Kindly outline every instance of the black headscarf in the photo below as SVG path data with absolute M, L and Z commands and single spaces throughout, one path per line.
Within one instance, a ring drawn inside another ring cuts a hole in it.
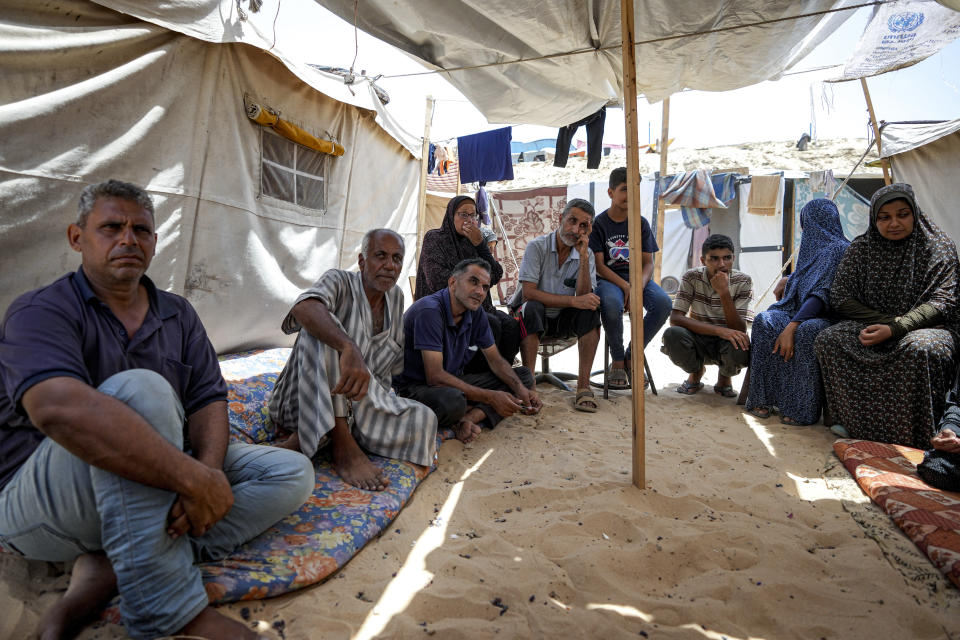
M 500 281 L 503 271 L 501 265 L 494 259 L 487 245 L 481 240 L 480 245 L 473 245 L 469 238 L 458 233 L 455 227 L 455 214 L 458 207 L 465 201 L 477 204 L 471 196 L 461 195 L 450 200 L 447 206 L 441 228 L 428 231 L 424 236 L 418 265 L 414 298 L 418 299 L 447 287 L 447 281 L 451 272 L 458 262 L 467 258 L 480 257 L 487 261 L 491 268 L 491 287 Z M 482 306 L 488 311 L 494 311 L 489 293 Z
M 831 291 L 831 302 L 835 305 L 852 298 L 876 311 L 894 316 L 901 316 L 923 304 L 929 304 L 941 312 L 948 328 L 957 333 L 958 258 L 955 244 L 939 227 L 927 218 L 918 207 L 912 187 L 904 182 L 881 187 L 873 196 L 871 203 L 869 229 L 852 242 L 843 258 Z M 895 199 L 905 199 L 914 213 L 914 225 L 912 233 L 904 239 L 892 240 L 883 237 L 877 227 L 878 212 L 882 206 Z

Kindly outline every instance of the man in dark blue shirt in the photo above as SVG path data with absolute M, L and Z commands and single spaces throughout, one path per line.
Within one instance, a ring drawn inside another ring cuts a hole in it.
M 481 306 L 490 287 L 490 267 L 482 258 L 464 259 L 455 266 L 448 280 L 448 287 L 418 300 L 404 313 L 404 368 L 400 377 L 393 380 L 399 395 L 419 401 L 434 410 L 438 418 L 438 428 L 453 428 L 457 438 L 464 442 L 474 441 L 484 423 L 492 429 L 503 418 L 520 411 L 529 414 L 537 413 L 543 404 L 532 389 L 535 382 L 527 367 L 512 368 L 501 356 L 493 340 L 486 314 Z M 490 372 L 464 374 L 463 369 L 479 347 L 489 364 Z
M 71 637 L 120 590 L 120 608 L 128 633 L 137 639 L 180 634 L 210 638 L 257 638 L 254 632 L 211 609 L 195 560 L 218 560 L 298 507 L 312 491 L 315 476 L 309 460 L 297 452 L 228 442 L 226 387 L 212 346 L 195 311 L 184 298 L 158 290 L 145 275 L 156 246 L 154 211 L 150 195 L 133 185 L 112 180 L 83 189 L 77 222 L 68 226 L 68 241 L 81 255 L 82 268 L 48 286 L 22 295 L 9 307 L 0 330 L 0 548 L 34 559 L 65 562 L 76 559 L 67 594 L 42 618 L 40 637 Z
M 611 356 L 610 370 L 607 374 L 610 388 L 627 388 L 626 364 L 630 362 L 630 349 L 624 350 L 622 313 L 628 308 L 631 289 L 629 278 L 630 258 L 626 168 L 621 167 L 611 171 L 608 191 L 612 206 L 595 218 L 590 238 L 590 251 L 595 254 L 597 281 L 596 292 L 601 301 L 601 317 Z M 644 347 L 654 337 L 669 317 L 672 304 L 670 298 L 652 279 L 654 268 L 654 255 L 659 249 L 647 220 L 641 217 L 641 266 L 642 282 L 633 291 L 642 291 L 642 303 L 646 312 L 643 319 Z M 641 215 L 638 205 L 634 215 Z

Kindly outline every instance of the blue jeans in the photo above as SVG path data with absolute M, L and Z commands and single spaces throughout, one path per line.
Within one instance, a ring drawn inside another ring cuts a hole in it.
M 39 561 L 68 561 L 88 552 L 104 550 L 114 569 L 121 597 L 120 610 L 128 633 L 135 638 L 167 636 L 182 628 L 209 604 L 196 560 L 218 560 L 299 507 L 314 490 L 315 474 L 310 460 L 301 454 L 284 449 L 244 444 L 230 444 L 222 468 L 231 484 L 235 502 L 228 514 L 203 536 L 172 538 L 166 533 L 166 519 L 177 494 L 137 483 L 83 462 L 51 439 L 46 437 L 0 494 L 0 547 Z M 138 369 L 115 374 L 97 389 L 132 407 L 168 441 L 182 449 L 184 411 L 173 388 L 156 372 Z
M 620 361 L 628 357 L 624 350 L 623 341 L 624 294 L 620 287 L 609 281 L 597 278 L 596 294 L 601 298 L 601 318 L 612 361 Z M 670 297 L 651 279 L 643 290 L 643 306 L 646 312 L 643 319 L 644 347 L 655 336 L 670 315 L 672 304 Z

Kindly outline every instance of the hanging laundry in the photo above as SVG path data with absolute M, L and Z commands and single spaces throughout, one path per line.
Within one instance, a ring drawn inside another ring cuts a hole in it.
M 486 181 L 480 181 L 478 187 L 478 189 L 475 195 L 476 210 L 480 217 L 483 224 L 490 225 L 490 218 L 487 213 L 488 209 L 488 196 L 485 189 Z
M 514 176 L 511 154 L 512 127 L 506 127 L 500 129 L 466 136 L 458 137 L 458 157 L 461 183 L 488 181 L 512 180 Z
M 784 180 L 780 174 L 773 175 L 751 176 L 751 186 L 747 206 L 748 213 L 762 215 L 775 215 L 781 211 L 784 192 Z
M 605 121 L 605 106 L 598 111 L 576 122 L 559 129 L 556 144 L 554 167 L 565 167 L 568 159 L 571 142 L 575 133 L 582 124 L 586 127 L 587 137 L 587 169 L 598 169 L 603 152 L 602 143 Z
M 428 174 L 433 172 L 436 161 L 435 155 L 436 145 L 430 143 L 429 146 L 428 160 L 427 171 Z
M 726 204 L 716 196 L 713 180 L 706 170 L 700 169 L 695 171 L 687 172 L 671 177 L 664 178 L 665 187 L 659 197 L 667 204 L 680 205 L 683 219 L 686 226 L 693 229 L 701 228 L 709 223 L 710 219 L 708 212 L 710 208 L 726 208 Z M 724 181 L 720 180 L 722 186 Z

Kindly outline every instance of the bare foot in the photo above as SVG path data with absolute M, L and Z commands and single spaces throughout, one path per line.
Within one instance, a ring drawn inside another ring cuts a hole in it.
M 257 640 L 263 637 L 247 627 L 240 622 L 227 617 L 217 612 L 211 607 L 206 607 L 198 615 L 174 635 L 204 638 L 208 640 Z
M 276 444 L 275 447 L 287 449 L 302 453 L 300 445 L 299 434 L 295 431 L 285 440 Z
M 464 418 L 453 428 L 457 439 L 465 443 L 469 443 L 475 440 L 482 430 L 478 424 Z
M 704 365 L 697 373 L 693 373 L 689 374 L 687 379 L 688 383 L 694 385 L 698 384 L 703 376 L 706 372 L 706 368 Z M 729 379 L 727 379 L 727 383 L 729 386 Z
M 97 616 L 117 592 L 116 578 L 109 560 L 103 552 L 85 554 L 78 557 L 74 565 L 68 587 L 63 597 L 49 609 L 45 613 L 38 629 L 38 637 L 42 640 L 49 640 L 75 637 L 87 623 Z
M 348 431 L 344 434 L 338 433 L 335 426 L 332 441 L 332 460 L 335 471 L 345 482 L 359 488 L 370 491 L 382 491 L 391 483 L 388 479 L 359 446 Z

